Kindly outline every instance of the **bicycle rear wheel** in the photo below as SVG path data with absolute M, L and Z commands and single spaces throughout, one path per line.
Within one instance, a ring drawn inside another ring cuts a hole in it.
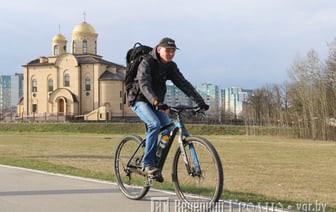
M 180 148 L 178 148 L 174 156 L 172 173 L 175 190 L 178 197 L 192 208 L 198 207 L 207 208 L 214 206 L 219 199 L 222 193 L 224 180 L 222 164 L 219 156 L 213 145 L 206 139 L 199 137 L 187 137 L 184 141 L 184 147 L 190 166 L 191 173 L 188 173 L 186 164 L 185 164 L 183 155 Z
M 136 171 L 141 169 L 141 162 L 144 152 L 144 146 L 142 146 L 136 151 L 142 141 L 141 137 L 134 135 L 126 135 L 121 141 L 116 150 L 114 164 L 116 180 L 119 187 L 122 193 L 127 197 L 135 200 L 140 199 L 146 195 L 150 187 L 146 186 L 147 182 L 147 179 Z M 130 160 L 134 152 L 135 154 L 131 161 Z

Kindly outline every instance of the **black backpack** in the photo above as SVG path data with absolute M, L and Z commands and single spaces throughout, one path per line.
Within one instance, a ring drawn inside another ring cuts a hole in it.
M 129 102 L 129 105 L 132 105 L 133 101 L 135 100 L 138 93 L 138 92 L 139 91 L 134 88 L 134 80 L 137 74 L 138 67 L 143 58 L 150 55 L 148 54 L 152 49 L 152 47 L 146 46 L 138 42 L 134 44 L 133 48 L 132 48 L 127 51 L 126 58 L 126 71 L 125 82 L 126 94 L 129 95 L 133 92 L 134 99 L 131 99 L 131 102 Z M 130 101 L 130 98 L 127 99 Z

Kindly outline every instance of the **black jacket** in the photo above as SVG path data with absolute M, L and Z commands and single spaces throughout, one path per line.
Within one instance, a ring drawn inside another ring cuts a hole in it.
M 203 99 L 193 86 L 187 81 L 179 70 L 175 62 L 170 62 L 166 64 L 161 62 L 158 54 L 155 47 L 150 53 L 150 56 L 145 57 L 139 65 L 135 82 L 138 89 L 138 93 L 136 97 L 136 101 L 146 101 L 152 105 L 155 99 L 163 103 L 166 92 L 166 81 L 170 80 L 181 90 L 190 98 L 199 105 L 201 104 L 205 104 Z

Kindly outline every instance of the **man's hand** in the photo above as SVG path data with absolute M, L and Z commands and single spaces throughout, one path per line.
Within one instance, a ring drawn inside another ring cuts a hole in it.
M 165 111 L 169 109 L 168 105 L 161 102 L 159 102 L 155 107 L 155 109 L 161 111 Z

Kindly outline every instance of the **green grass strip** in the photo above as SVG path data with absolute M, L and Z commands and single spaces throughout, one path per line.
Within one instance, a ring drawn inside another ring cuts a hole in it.
M 29 159 L 12 159 L 1 157 L 0 158 L 0 163 L 4 165 L 16 166 L 19 167 L 26 168 L 43 171 L 68 175 L 90 178 L 109 181 L 115 181 L 115 179 L 113 175 L 111 175 L 103 173 L 94 172 L 89 170 L 85 170 L 74 167 L 62 165 L 59 165 L 42 161 Z

